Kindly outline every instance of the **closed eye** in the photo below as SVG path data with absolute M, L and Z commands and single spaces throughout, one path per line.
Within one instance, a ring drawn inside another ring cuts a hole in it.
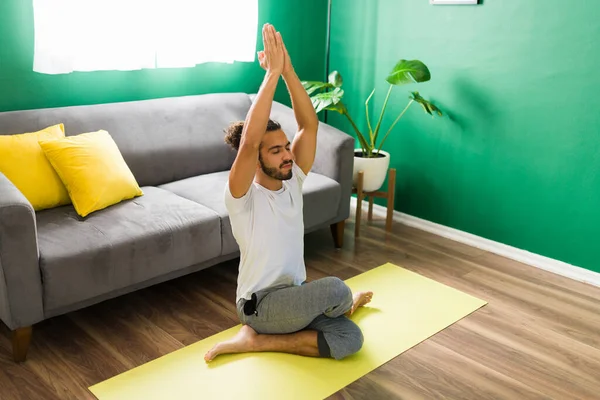
M 269 148 L 268 151 L 272 152 L 272 154 L 277 154 L 280 150 L 280 149 L 284 147 L 285 146 L 278 145 L 276 145 Z M 288 152 L 290 149 L 291 144 L 288 140 L 288 142 L 285 147 Z
M 272 151 L 272 154 L 278 154 L 280 152 L 280 148 L 282 147 L 278 146 Z M 290 151 L 290 146 L 288 146 L 290 145 L 286 146 L 286 150 L 289 151 Z

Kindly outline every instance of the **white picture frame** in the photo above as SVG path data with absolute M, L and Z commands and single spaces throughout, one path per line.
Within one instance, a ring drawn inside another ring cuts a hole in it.
M 478 4 L 478 0 L 430 0 L 430 4 L 435 5 L 474 5 Z

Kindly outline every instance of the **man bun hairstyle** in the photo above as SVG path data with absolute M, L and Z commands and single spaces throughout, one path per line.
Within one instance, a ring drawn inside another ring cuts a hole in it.
M 244 121 L 239 121 L 231 124 L 225 129 L 225 142 L 231 146 L 234 150 L 239 150 L 239 147 L 244 124 Z
M 225 142 L 229 145 L 235 150 L 239 150 L 240 143 L 245 121 L 238 121 L 230 124 L 225 130 Z M 267 124 L 266 132 L 275 131 L 281 129 L 281 125 L 277 122 L 270 119 Z

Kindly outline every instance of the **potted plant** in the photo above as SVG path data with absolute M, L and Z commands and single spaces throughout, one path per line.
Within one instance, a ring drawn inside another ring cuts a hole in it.
M 382 150 L 383 145 L 392 130 L 411 105 L 416 102 L 422 106 L 425 112 L 431 115 L 435 113 L 442 117 L 441 110 L 425 99 L 417 91 L 411 92 L 408 104 L 394 121 L 379 142 L 381 124 L 393 86 L 399 86 L 411 83 L 419 83 L 429 81 L 431 77 L 430 71 L 424 63 L 418 60 L 408 60 L 400 59 L 385 80 L 390 84 L 377 124 L 373 130 L 369 116 L 369 103 L 375 92 L 375 88 L 368 97 L 365 103 L 365 108 L 368 134 L 363 134 L 351 117 L 346 106 L 342 101 L 344 90 L 342 89 L 343 79 L 338 71 L 333 71 L 328 77 L 328 82 L 304 81 L 302 83 L 309 96 L 317 113 L 323 110 L 335 111 L 347 117 L 356 134 L 360 147 L 354 150 L 354 184 L 356 185 L 358 171 L 364 171 L 364 180 L 363 185 L 365 193 L 378 190 L 384 182 L 390 162 L 390 154 Z

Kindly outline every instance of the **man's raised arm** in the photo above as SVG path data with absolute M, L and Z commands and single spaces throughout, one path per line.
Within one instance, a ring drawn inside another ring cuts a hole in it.
M 229 187 L 232 195 L 236 198 L 243 197 L 247 192 L 255 176 L 260 144 L 269 120 L 275 90 L 283 69 L 284 61 L 283 45 L 280 37 L 271 25 L 265 24 L 262 32 L 263 36 L 264 50 L 259 59 L 262 67 L 266 69 L 266 73 L 258 93 L 247 115 L 244 125 L 237 155 L 230 172 L 229 179 Z
M 292 144 L 291 149 L 297 164 L 306 175 L 312 167 L 315 158 L 318 126 L 319 122 L 315 111 L 309 96 L 304 88 L 293 67 L 287 50 L 283 44 L 285 59 L 285 64 L 282 74 L 290 95 L 291 101 L 298 127 L 298 131 Z

